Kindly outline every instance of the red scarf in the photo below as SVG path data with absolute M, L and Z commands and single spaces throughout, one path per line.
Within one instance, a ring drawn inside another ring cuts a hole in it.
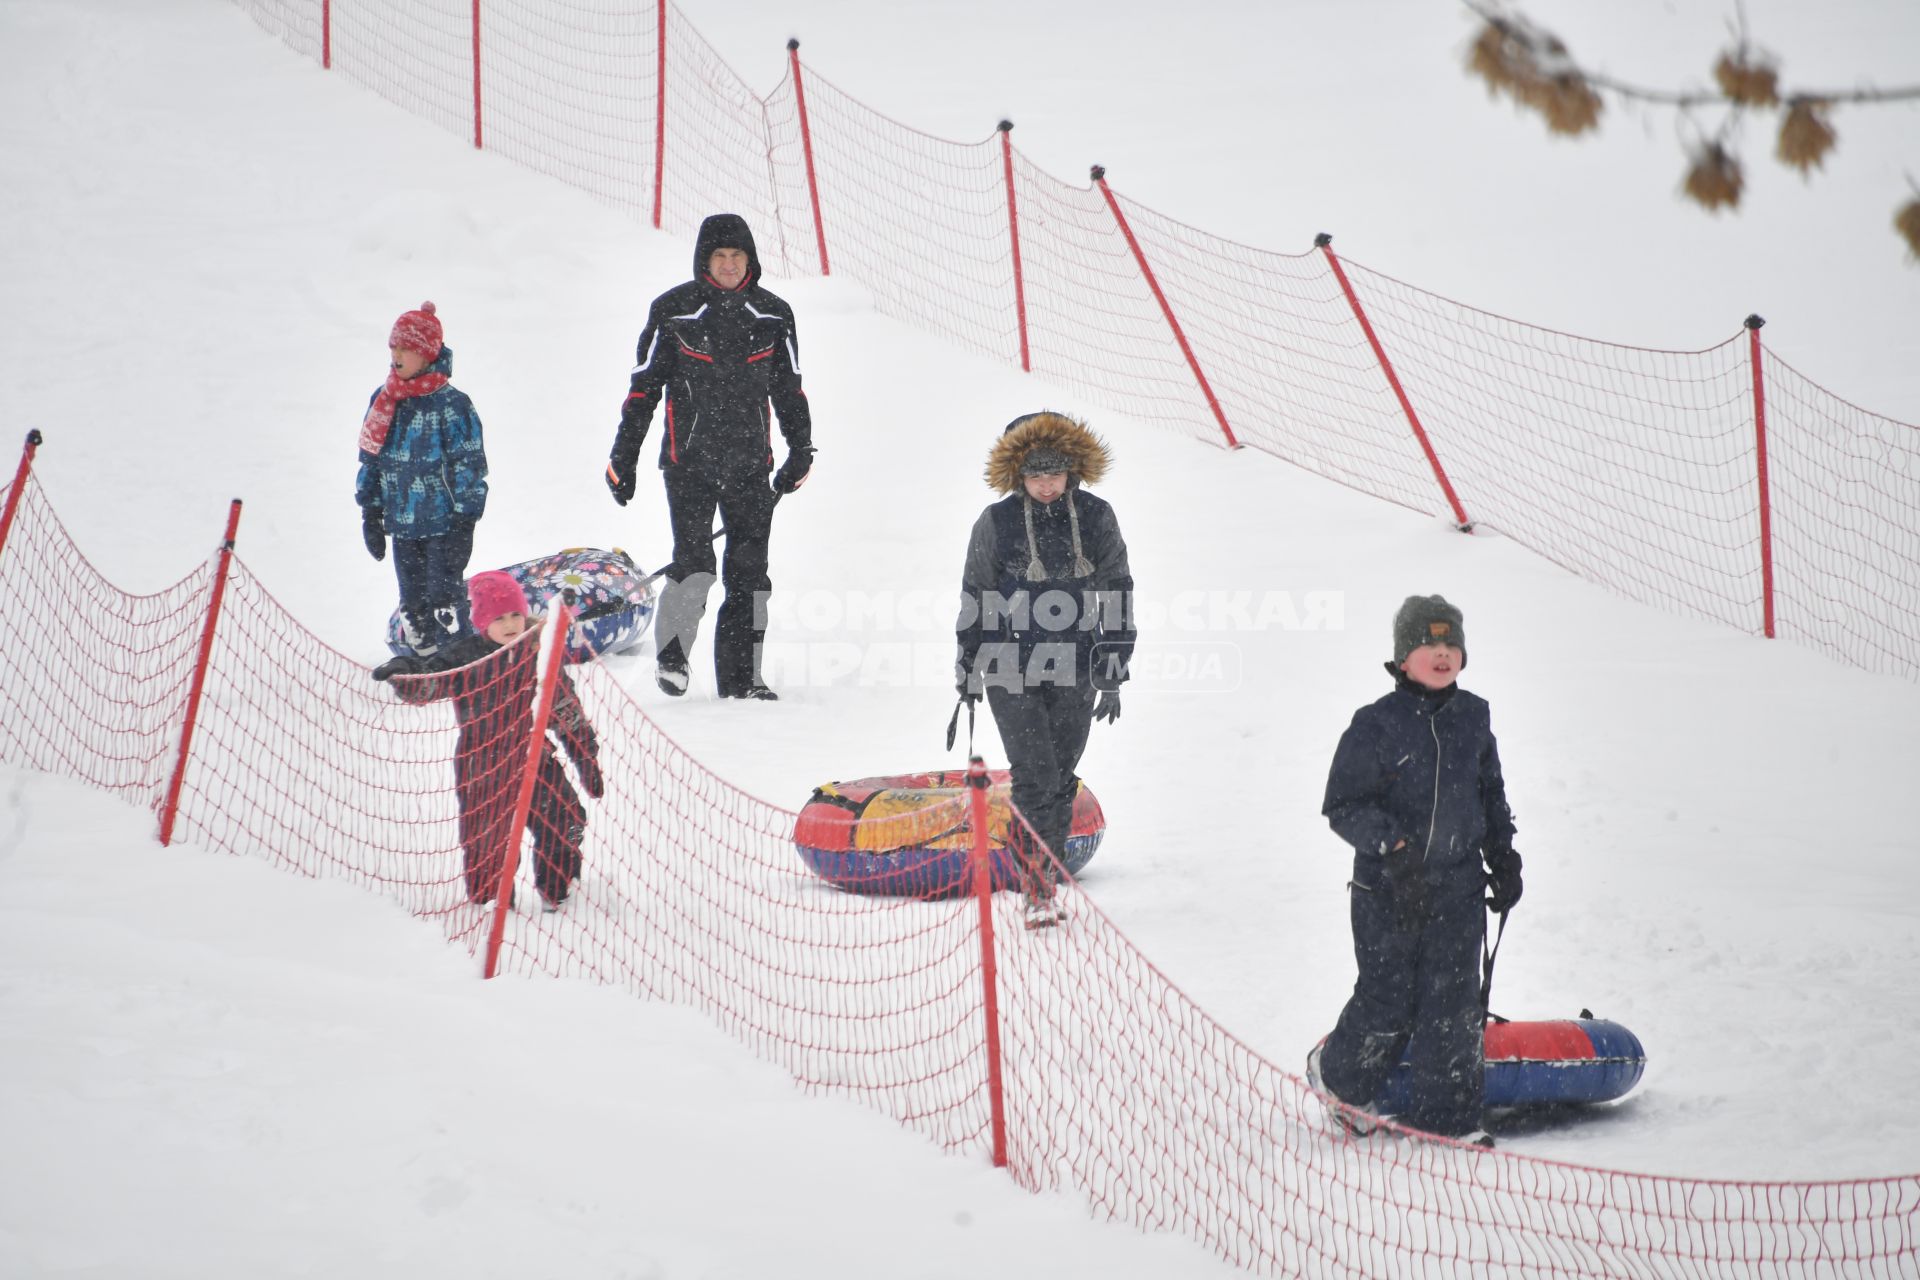
M 376 396 L 365 417 L 359 439 L 359 449 L 371 456 L 379 456 L 390 430 L 399 402 L 404 399 L 431 394 L 449 383 L 449 375 L 437 372 L 425 372 L 411 379 L 403 379 L 396 370 L 389 373 L 386 383 Z

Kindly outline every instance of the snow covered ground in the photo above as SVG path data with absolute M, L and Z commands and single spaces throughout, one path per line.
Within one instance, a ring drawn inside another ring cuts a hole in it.
M 1507 1151 L 1609 1167 L 1768 1181 L 1903 1173 L 1920 1165 L 1920 1097 L 1902 1085 L 1917 1040 L 1920 688 L 1612 598 L 1493 535 L 1469 537 L 1255 455 L 1176 440 L 881 319 L 845 281 L 768 280 L 799 312 L 821 459 L 812 481 L 780 509 L 774 542 L 776 706 L 715 703 L 701 646 L 693 698 L 662 699 L 640 661 L 616 669 L 676 740 L 741 788 L 797 807 L 819 781 L 945 764 L 947 613 L 988 443 L 1008 418 L 1043 405 L 1085 412 L 1116 447 L 1110 483 L 1162 655 L 1205 644 L 1229 659 L 1227 688 L 1139 680 L 1083 764 L 1112 824 L 1085 888 L 1172 978 L 1251 1046 L 1288 1065 L 1330 1024 L 1350 984 L 1342 849 L 1317 815 L 1328 756 L 1352 709 L 1379 693 L 1392 610 L 1406 593 L 1442 591 L 1467 610 L 1471 688 L 1492 700 L 1529 876 L 1501 957 L 1496 1008 L 1522 1018 L 1595 1009 L 1641 1035 L 1651 1067 L 1634 1097 L 1572 1128 L 1508 1134 Z M 466 957 L 381 900 L 150 840 L 150 819 L 62 780 L 0 773 L 0 1127 L 0 1273 L 169 1276 L 301 1274 L 960 1275 L 1021 1258 L 1050 1275 L 1207 1274 L 1199 1247 L 1090 1223 L 1070 1199 L 1034 1198 L 846 1103 L 800 1097 L 775 1071 L 687 1013 L 563 983 L 478 983 Z M 395 314 L 431 296 L 486 427 L 495 487 L 473 565 L 506 564 L 565 545 L 623 545 L 657 565 L 668 538 L 657 484 L 618 510 L 598 481 L 645 301 L 687 273 L 689 247 L 408 116 L 283 49 L 218 0 L 0 2 L 0 431 L 44 430 L 39 482 L 90 558 L 129 591 L 179 578 L 212 546 L 231 496 L 248 500 L 238 547 L 257 575 L 325 642 L 375 661 L 392 571 L 365 558 L 351 501 L 351 441 Z M 789 33 L 823 74 L 892 116 L 945 136 L 980 137 L 1006 113 L 1030 156 L 1063 175 L 1101 159 L 1121 189 L 1193 224 L 1290 249 L 1327 228 L 1354 257 L 1420 285 L 1535 322 L 1644 346 L 1704 347 L 1760 309 L 1784 358 L 1851 401 L 1920 419 L 1914 272 L 1886 227 L 1914 110 L 1843 116 L 1841 153 L 1811 186 L 1757 167 L 1747 215 L 1715 221 L 1669 198 L 1680 167 L 1662 124 L 1621 119 L 1586 149 L 1547 142 L 1457 72 L 1466 23 L 1446 4 L 1197 6 L 1172 30 L 1143 5 L 713 3 L 689 14 L 748 78 L 771 86 Z M 1894 78 L 1920 36 L 1910 5 L 1842 4 L 1819 21 L 1788 3 L 1747 4 L 1749 20 L 1824 79 Z M 1610 70 L 1655 80 L 1719 23 L 1627 5 L 1640 41 L 1605 47 L 1564 2 L 1535 13 Z M 936 653 L 923 677 L 899 680 L 873 653 Z M 1237 613 L 1235 591 L 1293 605 L 1257 627 Z M 891 611 L 850 619 L 851 589 Z

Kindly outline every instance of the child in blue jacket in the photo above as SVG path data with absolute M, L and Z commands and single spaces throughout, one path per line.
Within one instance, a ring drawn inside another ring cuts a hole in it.
M 1522 895 L 1521 866 L 1487 702 L 1455 684 L 1467 660 L 1462 612 L 1439 595 L 1408 597 L 1394 619 L 1394 690 L 1358 711 L 1337 747 L 1322 808 L 1335 832 L 1355 850 L 1349 902 L 1359 978 L 1332 1034 L 1308 1056 L 1308 1082 L 1339 1105 L 1336 1113 L 1352 1131 L 1367 1133 L 1388 1076 L 1405 1057 L 1411 1073 L 1411 1108 L 1397 1119 L 1410 1127 L 1483 1146 L 1494 1145 L 1483 1126 L 1485 1012 L 1480 998 L 1480 964 L 1487 907 L 1504 914 Z
M 417 654 L 425 656 L 469 630 L 464 573 L 471 555 L 474 527 L 485 510 L 488 472 L 481 423 L 469 398 L 450 384 L 452 352 L 443 345 L 442 326 L 430 301 L 398 318 L 389 335 L 390 371 L 385 384 L 373 394 L 360 433 L 356 500 L 362 511 L 364 541 L 373 559 L 384 560 L 388 534 L 393 538 L 394 562 L 407 643 Z

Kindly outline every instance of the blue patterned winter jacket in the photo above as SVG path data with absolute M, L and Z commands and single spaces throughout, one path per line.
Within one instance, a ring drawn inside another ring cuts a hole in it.
M 382 511 L 386 531 L 395 538 L 426 538 L 449 533 L 455 518 L 476 522 L 485 511 L 488 471 L 480 420 L 469 398 L 450 383 L 430 394 L 400 400 L 385 443 L 377 456 L 361 451 L 355 498 L 360 507 Z M 444 346 L 428 372 L 451 374 L 452 351 Z

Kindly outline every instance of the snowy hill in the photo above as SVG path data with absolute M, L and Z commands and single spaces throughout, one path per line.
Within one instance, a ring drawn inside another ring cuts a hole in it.
M 1254 1049 L 1292 1071 L 1351 986 L 1342 850 L 1318 815 L 1327 759 L 1352 710 L 1383 691 L 1390 614 L 1407 593 L 1441 591 L 1465 607 L 1473 660 L 1463 683 L 1492 701 L 1529 876 L 1502 953 L 1495 1006 L 1514 1016 L 1568 1016 L 1584 1005 L 1633 1027 L 1649 1048 L 1648 1078 L 1632 1098 L 1578 1126 L 1508 1135 L 1509 1151 L 1604 1167 L 1761 1181 L 1904 1173 L 1920 1148 L 1920 1100 L 1897 1086 L 1914 1049 L 1920 688 L 1612 598 L 1490 534 L 1470 537 L 1246 451 L 1232 454 L 1162 434 L 878 318 L 862 292 L 838 280 L 769 280 L 799 314 L 821 458 L 813 480 L 780 508 L 773 541 L 775 706 L 716 703 L 702 644 L 691 699 L 664 700 L 640 660 L 613 669 L 674 740 L 745 791 L 796 808 L 819 781 L 943 765 L 951 597 L 988 442 L 1008 418 L 1043 405 L 1085 412 L 1116 447 L 1111 482 L 1160 654 L 1208 645 L 1231 659 L 1224 688 L 1140 680 L 1083 763 L 1112 824 L 1085 890 L 1176 983 Z M 0 1272 L 109 1275 L 517 1273 L 899 1275 L 902 1253 L 945 1275 L 1019 1256 L 1050 1275 L 1226 1272 L 1195 1245 L 1087 1223 L 1076 1201 L 1033 1197 L 844 1103 L 811 1099 L 687 1013 L 567 984 L 479 983 L 462 955 L 375 898 L 148 842 L 148 819 L 69 783 L 8 771 L 0 850 L 0 1114 L 15 1148 L 0 1177 Z M 351 440 L 395 314 L 432 297 L 487 431 L 494 486 L 475 569 L 574 544 L 622 545 L 656 566 L 669 536 L 653 477 L 622 511 L 598 481 L 646 299 L 686 275 L 690 248 L 329 77 L 214 0 L 15 2 L 0 9 L 0 230 L 0 429 L 45 431 L 38 481 L 86 554 L 122 587 L 153 591 L 201 562 L 234 495 L 248 502 L 238 549 L 253 571 L 325 643 L 374 662 L 393 577 L 363 553 L 351 500 Z M 1870 365 L 1897 371 L 1856 398 L 1913 419 L 1911 281 L 1832 281 L 1812 266 L 1792 286 L 1823 308 L 1877 313 L 1852 335 L 1872 358 L 1798 361 L 1851 396 Z M 1204 51 L 1234 45 L 1232 21 L 1198 17 L 1167 62 L 1100 23 L 1106 87 L 1119 57 L 1191 84 L 1190 129 L 1230 106 Z M 1527 221 L 1457 279 L 1406 276 L 1540 322 L 1587 327 L 1527 306 L 1510 259 L 1563 252 L 1553 221 Z M 1175 212 L 1230 232 L 1283 194 L 1277 173 L 1192 202 Z M 901 116 L 936 130 L 1011 93 L 1027 49 L 964 101 Z M 775 20 L 743 2 L 698 17 L 728 55 Z M 843 87 L 902 92 L 870 48 L 831 65 Z M 1477 199 L 1460 191 L 1433 226 L 1463 244 Z M 1751 303 L 1699 302 L 1718 338 Z M 1067 115 L 1083 85 L 1061 75 L 1046 104 Z M 1428 57 L 1417 23 L 1381 55 Z M 958 43 L 934 83 L 972 83 Z M 209 1235 L 232 1242 L 225 1272 L 204 1256 Z M 1616 323 L 1601 336 L 1686 343 Z

